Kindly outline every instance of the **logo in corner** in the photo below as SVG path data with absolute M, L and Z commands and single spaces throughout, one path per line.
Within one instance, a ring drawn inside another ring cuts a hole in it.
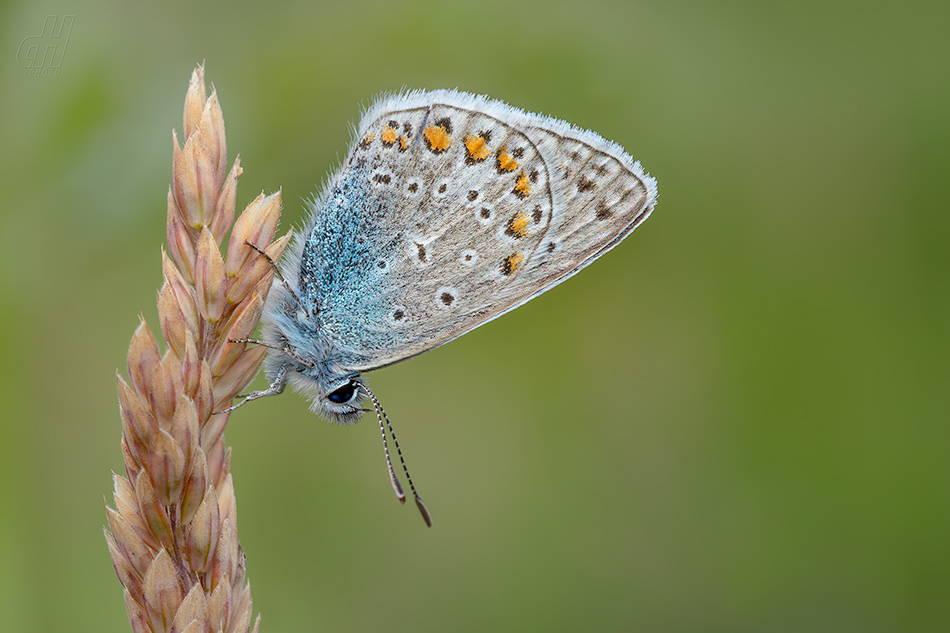
M 21 42 L 17 54 L 17 61 L 23 67 L 29 69 L 30 77 L 58 77 L 68 42 L 70 33 L 75 19 L 74 15 L 57 16 L 53 15 L 47 15 L 42 31 L 39 35 L 25 37 Z

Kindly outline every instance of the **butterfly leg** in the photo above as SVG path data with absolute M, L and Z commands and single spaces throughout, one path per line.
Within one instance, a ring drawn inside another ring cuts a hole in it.
M 281 366 L 273 381 L 267 389 L 256 391 L 238 396 L 244 398 L 241 402 L 220 411 L 213 412 L 216 414 L 225 413 L 230 412 L 249 402 L 263 397 L 281 394 L 284 390 L 286 385 L 286 366 Z

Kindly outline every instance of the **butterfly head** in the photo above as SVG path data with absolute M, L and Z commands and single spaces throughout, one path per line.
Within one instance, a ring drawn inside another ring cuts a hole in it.
M 322 391 L 311 399 L 311 409 L 316 413 L 334 422 L 345 425 L 355 423 L 366 409 L 361 406 L 367 396 L 363 384 L 357 377 L 347 379 L 338 386 L 330 386 L 328 391 Z
M 347 425 L 357 422 L 365 410 L 362 405 L 369 393 L 357 374 L 334 374 L 319 365 L 301 357 L 290 347 L 284 347 L 280 349 L 273 349 L 266 362 L 266 374 L 272 382 L 285 382 L 302 395 L 310 399 L 311 403 L 310 408 L 316 414 L 332 422 Z

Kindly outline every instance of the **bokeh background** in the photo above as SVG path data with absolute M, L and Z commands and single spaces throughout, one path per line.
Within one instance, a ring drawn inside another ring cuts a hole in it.
M 342 429 L 315 418 L 296 394 L 260 401 L 234 415 L 229 428 L 242 543 L 262 631 L 946 631 L 950 625 L 950 242 L 950 37 L 949 5 L 935 2 L 515 2 L 349 2 L 139 6 L 107 1 L 19 2 L 0 5 L 0 495 L 0 629 L 12 632 L 127 631 L 126 614 L 102 535 L 112 470 L 122 469 L 114 378 L 141 313 L 154 327 L 173 128 L 181 130 L 181 108 L 191 70 L 202 60 L 223 104 L 231 156 L 242 155 L 239 208 L 262 191 L 284 191 L 284 229 L 301 221 L 303 202 L 345 154 L 351 126 L 374 94 L 404 87 L 459 87 L 572 121 L 622 143 L 659 181 L 660 201 L 653 217 L 626 242 L 570 282 L 443 348 L 373 375 L 372 384 L 393 420 L 436 527 L 427 530 L 414 509 L 397 505 L 387 480 L 375 422 Z M 33 77 L 16 54 L 23 39 L 39 35 L 47 15 L 76 16 L 58 75 Z

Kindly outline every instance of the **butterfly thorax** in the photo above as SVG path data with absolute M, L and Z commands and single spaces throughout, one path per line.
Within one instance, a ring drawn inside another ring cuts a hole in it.
M 263 334 L 265 343 L 273 349 L 265 362 L 265 373 L 270 383 L 289 384 L 294 390 L 311 399 L 311 410 L 332 421 L 347 424 L 355 422 L 363 412 L 360 406 L 364 394 L 359 390 L 358 373 L 341 365 L 339 356 L 320 324 L 319 315 L 298 292 L 291 292 L 283 282 L 275 282 L 266 302 Z

